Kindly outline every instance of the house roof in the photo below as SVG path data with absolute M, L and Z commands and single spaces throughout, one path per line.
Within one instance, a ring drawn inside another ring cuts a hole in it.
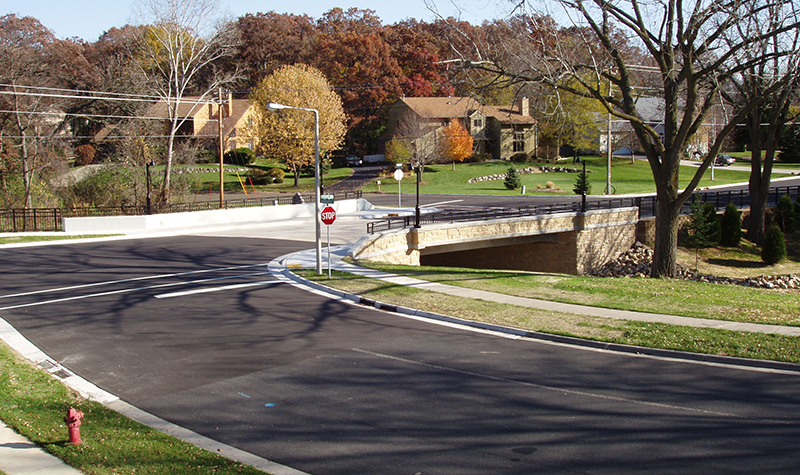
M 502 123 L 532 124 L 537 122 L 533 117 L 522 115 L 518 106 L 485 106 L 475 99 L 470 97 L 408 97 L 399 99 L 421 117 L 440 119 L 462 118 L 467 117 L 474 111 L 479 111 L 487 117 L 494 117 Z

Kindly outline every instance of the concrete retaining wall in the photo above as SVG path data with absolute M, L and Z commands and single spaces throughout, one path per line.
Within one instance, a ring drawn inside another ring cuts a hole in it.
M 74 234 L 97 234 L 138 233 L 186 228 L 213 226 L 235 225 L 292 219 L 302 217 L 312 217 L 314 213 L 314 202 L 309 204 L 270 206 L 200 211 L 139 216 L 124 216 L 63 218 L 63 228 L 65 233 Z M 343 214 L 372 209 L 372 204 L 363 199 L 337 201 L 331 205 L 339 213 Z

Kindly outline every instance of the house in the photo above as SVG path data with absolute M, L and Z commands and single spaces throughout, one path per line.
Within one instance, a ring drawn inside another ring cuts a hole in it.
M 402 130 L 405 124 L 412 122 L 420 125 L 422 129 L 439 130 L 453 120 L 459 120 L 473 138 L 475 153 L 489 156 L 496 159 L 509 158 L 516 153 L 525 153 L 530 154 L 536 150 L 538 138 L 537 120 L 530 116 L 528 99 L 524 97 L 514 106 L 487 106 L 470 97 L 405 97 L 397 100 L 390 110 L 386 133 L 382 136 L 384 144 L 395 137 L 414 135 Z
M 178 117 L 187 119 L 180 127 L 177 133 L 178 137 L 189 137 L 201 140 L 217 141 L 219 137 L 219 126 L 217 121 L 219 108 L 215 101 L 194 96 L 187 96 L 182 98 L 178 108 Z M 242 127 L 251 123 L 254 110 L 248 99 L 235 99 L 229 94 L 223 105 L 223 128 L 222 132 L 225 144 L 224 150 L 232 150 L 240 147 L 253 148 L 253 143 L 241 143 L 237 141 L 237 134 Z M 169 110 L 165 101 L 161 100 L 150 107 L 145 114 L 146 117 L 161 117 L 168 121 L 170 117 Z
M 637 137 L 628 121 L 611 117 L 610 126 L 604 124 L 599 128 L 598 151 L 604 154 L 608 151 L 608 138 L 610 133 L 613 153 L 626 154 L 633 152 L 640 152 L 642 148 Z M 716 136 L 718 125 L 725 112 L 716 104 L 705 119 L 704 123 L 699 127 L 686 151 L 687 156 L 698 154 L 702 156 L 706 155 Z M 663 143 L 664 137 L 664 124 L 665 108 L 663 98 L 653 97 L 641 97 L 636 100 L 636 107 L 640 117 L 658 133 Z M 601 122 L 607 122 L 604 117 Z

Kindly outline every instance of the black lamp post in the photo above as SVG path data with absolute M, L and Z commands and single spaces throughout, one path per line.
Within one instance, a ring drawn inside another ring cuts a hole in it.
M 420 207 L 419 198 L 420 176 L 420 167 L 419 165 L 415 167 L 416 181 L 416 196 L 415 217 L 415 221 L 414 228 L 421 228 L 420 219 Z
M 578 163 L 582 163 L 583 170 L 582 171 L 582 189 L 581 212 L 586 213 L 586 188 L 587 184 L 586 177 L 586 164 L 577 154 L 575 161 Z
M 150 167 L 155 165 L 154 161 L 152 158 L 146 165 L 146 186 L 147 190 L 146 199 L 147 213 L 148 215 L 152 214 L 151 201 L 151 184 L 150 171 Z

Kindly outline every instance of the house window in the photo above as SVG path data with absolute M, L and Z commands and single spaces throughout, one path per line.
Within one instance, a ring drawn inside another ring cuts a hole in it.
M 483 126 L 483 122 L 482 118 L 478 117 L 473 119 L 473 128 L 478 129 L 482 128 Z
M 515 130 L 513 138 L 513 153 L 521 152 L 525 152 L 525 134 L 524 130 L 518 130 L 520 131 Z

